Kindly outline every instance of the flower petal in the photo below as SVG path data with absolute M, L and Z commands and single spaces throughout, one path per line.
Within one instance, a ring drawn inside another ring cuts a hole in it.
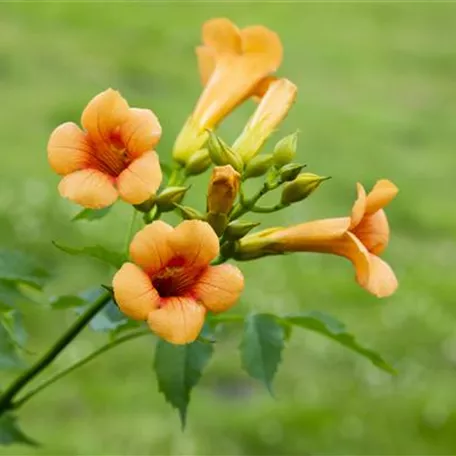
M 204 307 L 191 298 L 174 297 L 163 300 L 165 302 L 164 306 L 149 313 L 148 322 L 151 329 L 159 336 L 170 343 L 179 344 L 185 344 L 193 342 L 198 336 L 203 326 L 206 311 Z
M 364 188 L 361 183 L 357 183 L 357 199 L 354 204 L 352 208 L 351 217 L 350 229 L 354 228 L 360 223 L 365 213 L 366 205 L 366 193 Z
M 113 286 L 115 299 L 121 311 L 129 317 L 136 320 L 147 320 L 149 313 L 158 307 L 160 302 L 160 298 L 157 292 L 153 286 L 150 279 L 146 273 L 137 266 L 131 263 L 125 263 L 115 275 L 113 279 Z
M 178 257 L 182 257 L 186 262 L 186 266 L 198 268 L 207 266 L 219 253 L 219 241 L 217 236 L 209 224 L 205 222 L 197 220 L 186 220 L 179 224 L 171 235 L 169 239 L 170 246 Z
M 375 185 L 367 197 L 366 206 L 366 214 L 372 214 L 388 205 L 395 197 L 399 190 L 391 181 L 387 180 L 379 180 Z
M 202 29 L 202 39 L 204 44 L 209 47 L 214 49 L 217 54 L 230 53 L 241 53 L 241 38 L 238 27 L 229 20 L 225 18 L 214 18 L 204 23 Z
M 212 48 L 205 46 L 198 46 L 196 49 L 196 54 L 197 58 L 200 77 L 203 87 L 206 85 L 215 68 L 216 64 L 216 59 L 215 52 Z
M 70 173 L 62 179 L 58 187 L 61 196 L 67 198 L 76 203 L 88 208 L 97 209 L 103 208 L 111 205 L 117 200 L 118 194 L 114 186 L 111 178 L 105 174 L 97 170 L 91 169 L 86 169 Z
M 130 157 L 136 158 L 149 151 L 152 151 L 161 138 L 161 126 L 157 117 L 151 110 L 135 108 L 130 108 L 128 112 L 128 119 L 120 126 L 120 138 Z
M 108 89 L 94 97 L 88 104 L 82 113 L 81 122 L 84 127 L 93 141 L 99 143 L 109 143 L 116 128 L 128 120 L 129 108 L 128 104 L 124 98 L 116 91 L 112 89 Z
M 53 170 L 60 175 L 65 175 L 84 168 L 90 160 L 91 147 L 84 132 L 73 122 L 66 122 L 57 127 L 52 133 L 48 142 L 47 151 L 48 149 L 48 160 Z
M 387 217 L 384 210 L 379 210 L 371 215 L 365 216 L 361 222 L 353 231 L 355 235 L 365 246 L 371 253 L 378 255 L 384 251 L 388 244 L 390 231 Z
M 376 255 L 370 254 L 370 273 L 368 282 L 362 285 L 369 292 L 380 298 L 392 295 L 396 290 L 398 286 L 398 281 L 391 267 L 384 261 Z
M 125 201 L 131 204 L 139 204 L 149 199 L 156 192 L 162 181 L 162 174 L 158 157 L 155 151 L 151 151 L 145 153 L 134 161 L 117 177 L 116 182 L 120 197 Z
M 215 313 L 226 311 L 234 305 L 238 299 L 244 288 L 244 278 L 240 270 L 235 266 L 227 264 L 216 266 L 211 266 L 207 268 L 202 275 L 198 278 L 198 282 L 192 290 L 197 299 L 201 301 L 204 306 L 209 310 Z
M 130 254 L 133 261 L 140 266 L 151 275 L 154 274 L 167 265 L 174 255 L 174 253 L 169 244 L 169 239 L 174 230 L 171 226 L 164 222 L 160 221 L 155 221 L 144 228 L 135 235 L 130 245 Z

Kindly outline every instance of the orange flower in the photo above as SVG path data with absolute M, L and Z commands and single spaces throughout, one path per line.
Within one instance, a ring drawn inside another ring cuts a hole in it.
M 358 197 L 353 206 L 351 216 L 347 217 L 319 220 L 301 224 L 287 228 L 270 229 L 247 237 L 241 240 L 238 249 L 237 257 L 242 260 L 269 254 L 300 251 L 311 252 L 330 253 L 348 258 L 354 265 L 356 272 L 356 278 L 359 284 L 368 291 L 378 297 L 385 297 L 393 294 L 398 285 L 396 277 L 390 266 L 379 257 L 386 247 L 389 241 L 389 227 L 387 218 L 383 209 L 396 195 L 398 190 L 394 184 L 387 180 L 379 180 L 367 196 L 362 184 L 357 184 Z
M 149 199 L 156 191 L 161 183 L 162 175 L 157 155 L 154 149 L 161 136 L 161 127 L 157 118 L 153 112 L 146 109 L 130 108 L 125 99 L 116 91 L 109 89 L 92 98 L 82 114 L 81 123 L 85 130 L 81 130 L 75 123 L 69 122 L 62 124 L 53 131 L 48 143 L 48 159 L 55 172 L 64 176 L 59 185 L 59 191 L 61 195 L 83 206 L 96 209 L 108 206 L 114 203 L 118 197 L 131 204 L 139 204 Z
M 208 310 L 216 313 L 226 311 L 235 304 L 244 287 L 244 278 L 237 267 L 227 264 L 212 267 L 208 264 L 219 254 L 219 241 L 211 227 L 205 222 L 195 220 L 183 221 L 176 229 L 161 221 L 155 221 L 136 234 L 130 246 L 130 255 L 135 264 L 126 262 L 113 278 L 114 295 L 121 311 L 133 319 L 147 321 L 151 329 L 158 335 L 171 343 L 180 344 L 190 343 L 198 337 L 204 322 L 205 315 Z
M 203 26 L 202 33 L 203 45 L 197 48 L 200 70 L 205 87 L 198 101 L 194 111 L 176 141 L 173 154 L 176 160 L 185 164 L 191 154 L 202 147 L 207 138 L 206 129 L 212 129 L 238 105 L 253 94 L 264 93 L 269 84 L 269 76 L 272 72 L 276 71 L 282 60 L 282 46 L 279 38 L 275 33 L 262 26 L 250 26 L 240 31 L 232 22 L 224 18 L 208 20 Z

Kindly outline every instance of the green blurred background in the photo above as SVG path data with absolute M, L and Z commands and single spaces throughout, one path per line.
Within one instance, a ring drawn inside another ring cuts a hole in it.
M 51 172 L 46 161 L 46 143 L 51 130 L 62 121 L 77 120 L 91 97 L 110 86 L 120 90 L 132 105 L 152 108 L 161 119 L 164 133 L 158 151 L 168 161 L 173 140 L 198 97 L 200 86 L 193 49 L 198 44 L 201 24 L 208 18 L 225 15 L 241 26 L 262 23 L 281 34 L 286 56 L 279 72 L 299 85 L 298 101 L 281 129 L 281 135 L 300 129 L 299 157 L 311 171 L 334 176 L 309 201 L 263 221 L 268 225 L 346 214 L 353 200 L 356 180 L 371 188 L 377 178 L 391 178 L 402 190 L 388 211 L 393 234 L 387 256 L 401 283 L 396 295 L 380 302 L 355 285 L 350 263 L 331 256 L 298 255 L 241 265 L 248 284 L 239 310 L 284 312 L 317 309 L 329 312 L 345 322 L 361 341 L 383 353 L 400 372 L 394 379 L 347 350 L 319 336 L 296 330 L 275 381 L 275 398 L 241 371 L 237 347 L 240 334 L 234 330 L 217 347 L 215 356 L 191 401 L 187 431 L 181 432 L 177 415 L 158 392 L 152 367 L 154 340 L 146 338 L 126 344 L 68 377 L 32 400 L 20 413 L 23 428 L 45 445 L 35 451 L 21 446 L 0 449 L 0 454 L 84 455 L 193 454 L 295 454 L 418 455 L 456 454 L 456 306 L 456 256 L 454 203 L 456 75 L 456 3 L 319 4 L 313 3 L 61 3 L 0 4 L 0 246 L 27 248 L 42 260 L 56 276 L 46 295 L 76 292 L 109 279 L 110 272 L 95 262 L 65 256 L 50 245 L 52 239 L 82 246 L 97 243 L 119 249 L 123 244 L 130 214 L 126 205 L 119 204 L 108 218 L 96 223 L 68 222 L 79 209 L 57 195 L 58 177 Z M 24 306 L 32 353 L 39 353 L 70 323 L 74 314 L 64 311 L 51 313 L 46 304 Z M 58 359 L 51 371 L 69 364 L 103 342 L 103 337 L 87 331 Z M 225 123 L 221 132 L 232 141 L 255 106 L 248 102 Z M 189 201 L 203 210 L 207 175 L 194 185 Z M 1 373 L 3 386 L 12 375 Z

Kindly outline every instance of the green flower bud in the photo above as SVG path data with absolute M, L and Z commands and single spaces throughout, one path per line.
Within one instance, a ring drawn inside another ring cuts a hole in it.
M 169 187 L 164 190 L 158 196 L 156 200 L 156 204 L 161 212 L 167 212 L 173 210 L 175 206 L 173 205 L 180 203 L 182 200 L 189 187 Z
M 254 228 L 261 224 L 258 222 L 251 222 L 236 220 L 228 224 L 225 231 L 225 235 L 227 239 L 232 240 L 237 240 L 243 237 L 247 234 Z
M 205 219 L 204 215 L 195 209 L 188 206 L 183 206 L 177 203 L 174 203 L 174 205 L 179 211 L 183 219 L 188 220 L 203 220 Z
M 244 179 L 259 177 L 265 174 L 269 170 L 273 163 L 273 155 L 271 154 L 260 155 L 253 158 L 249 161 L 245 169 L 244 174 Z
M 207 170 L 211 164 L 211 160 L 208 149 L 204 148 L 199 150 L 192 155 L 191 155 L 186 164 L 185 168 L 185 172 L 188 176 L 201 174 Z
M 304 167 L 306 165 L 303 165 L 295 163 L 291 163 L 284 165 L 280 170 L 280 180 L 283 182 L 288 182 L 294 180 L 299 174 Z
M 226 214 L 209 212 L 206 217 L 206 221 L 210 224 L 213 229 L 218 236 L 221 236 L 224 232 L 228 222 L 228 217 Z
M 230 165 L 237 171 L 241 173 L 243 170 L 244 166 L 242 158 L 235 152 L 214 133 L 211 131 L 209 131 L 209 137 L 207 141 L 206 145 L 208 149 L 210 157 L 213 163 L 220 166 L 226 165 Z
M 283 189 L 281 197 L 281 203 L 285 205 L 297 202 L 303 200 L 316 190 L 322 181 L 329 179 L 329 177 L 325 177 L 319 176 L 315 174 L 309 173 L 302 173 L 293 181 L 286 184 Z
M 137 210 L 144 213 L 148 213 L 154 207 L 156 203 L 156 195 L 152 195 L 149 199 L 142 203 L 133 206 L 137 209 Z
M 297 146 L 297 142 L 298 132 L 296 132 L 283 138 L 276 144 L 273 154 L 275 166 L 279 168 L 291 162 L 296 154 Z

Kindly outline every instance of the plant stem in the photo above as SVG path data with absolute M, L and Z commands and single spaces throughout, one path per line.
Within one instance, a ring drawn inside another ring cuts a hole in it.
M 126 256 L 128 259 L 129 253 L 129 247 L 131 239 L 133 235 L 134 228 L 138 212 L 137 210 L 133 208 L 133 212 L 131 217 L 130 224 L 126 237 L 125 244 L 125 248 Z
M 252 212 L 257 213 L 272 213 L 280 210 L 288 206 L 279 202 L 277 205 L 265 207 L 259 206 L 254 206 L 251 210 Z
M 51 363 L 60 353 L 82 330 L 88 323 L 108 302 L 111 298 L 110 292 L 105 292 L 99 298 L 95 300 L 87 310 L 77 318 L 77 319 L 67 330 L 50 348 L 44 355 L 25 371 L 16 378 L 13 382 L 0 396 L 0 414 L 7 409 L 11 408 L 12 404 L 12 400 L 16 395 L 20 391 L 37 375 Z
M 33 389 L 27 393 L 21 398 L 11 404 L 12 408 L 18 408 L 20 407 L 38 393 L 75 370 L 83 366 L 98 356 L 127 341 L 146 335 L 151 334 L 150 329 L 138 332 L 130 333 L 116 339 L 102 346 L 94 351 L 90 354 L 68 367 L 55 374 Z

